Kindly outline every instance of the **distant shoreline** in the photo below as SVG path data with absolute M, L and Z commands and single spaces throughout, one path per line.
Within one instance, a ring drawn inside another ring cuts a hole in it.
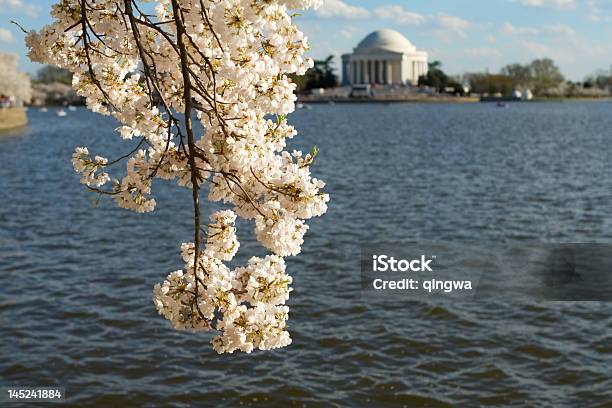
M 0 131 L 13 129 L 25 126 L 28 122 L 26 113 L 24 108 L 4 108 L 0 110 Z
M 390 98 L 373 97 L 365 98 L 354 98 L 321 96 L 298 96 L 298 103 L 309 104 L 323 104 L 336 103 L 340 104 L 369 103 L 448 103 L 456 104 L 481 103 L 480 97 L 435 96 L 423 96 Z M 538 97 L 528 101 L 517 100 L 515 101 L 499 100 L 507 103 L 527 103 L 550 102 L 608 102 L 612 101 L 612 97 Z M 490 101 L 482 101 L 482 103 L 496 103 L 495 99 Z
M 459 97 L 448 97 L 406 98 L 378 98 L 374 97 L 370 98 L 322 98 L 302 97 L 298 97 L 298 103 L 314 104 L 337 103 L 342 104 L 365 103 L 479 103 L 479 98 Z

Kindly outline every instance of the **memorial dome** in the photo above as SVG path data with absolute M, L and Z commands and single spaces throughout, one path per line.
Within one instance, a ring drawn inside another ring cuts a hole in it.
M 356 54 L 362 54 L 382 52 L 405 53 L 412 53 L 416 51 L 415 46 L 405 37 L 400 33 L 396 31 L 388 29 L 382 29 L 371 33 L 360 42 L 354 50 Z

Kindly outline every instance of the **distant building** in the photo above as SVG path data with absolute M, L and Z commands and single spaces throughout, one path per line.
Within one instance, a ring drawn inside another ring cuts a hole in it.
M 423 51 L 417 51 L 416 47 L 399 32 L 388 29 L 383 29 L 371 33 L 357 45 L 352 54 L 343 54 L 342 62 L 343 85 L 368 84 L 411 84 L 416 85 L 420 76 L 428 74 L 428 54 Z

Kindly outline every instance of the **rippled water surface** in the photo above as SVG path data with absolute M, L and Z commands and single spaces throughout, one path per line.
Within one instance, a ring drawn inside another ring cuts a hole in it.
M 155 311 L 151 301 L 151 287 L 180 266 L 179 243 L 192 240 L 189 191 L 161 182 L 156 183 L 158 211 L 145 215 L 126 212 L 105 201 L 96 209 L 71 168 L 70 155 L 77 144 L 111 157 L 130 148 L 113 131 L 117 123 L 81 109 L 65 118 L 30 110 L 30 128 L 0 136 L 0 385 L 64 385 L 69 405 L 108 407 L 149 406 L 334 406 L 338 407 L 419 406 L 479 406 L 612 407 L 612 305 L 601 303 L 404 302 L 397 298 L 373 299 L 360 290 L 359 244 L 379 240 L 426 240 L 467 243 L 560 242 L 612 242 L 612 103 L 514 104 L 507 110 L 488 105 L 324 105 L 296 112 L 291 118 L 301 133 L 292 145 L 307 151 L 316 143 L 321 153 L 312 171 L 327 182 L 332 199 L 327 216 L 312 221 L 302 255 L 288 260 L 288 269 L 294 276 L 290 325 L 294 343 L 289 349 L 250 355 L 216 356 L 209 345 L 210 334 L 175 333 Z M 249 224 L 241 228 L 241 260 L 262 252 L 253 241 Z

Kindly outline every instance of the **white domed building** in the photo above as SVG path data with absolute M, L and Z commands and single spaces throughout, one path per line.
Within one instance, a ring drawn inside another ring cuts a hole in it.
M 416 85 L 420 76 L 427 74 L 428 70 L 428 56 L 427 52 L 417 50 L 415 46 L 399 32 L 388 29 L 383 29 L 374 32 L 365 37 L 357 46 L 352 54 L 342 54 L 343 85 L 370 84 L 411 84 Z

